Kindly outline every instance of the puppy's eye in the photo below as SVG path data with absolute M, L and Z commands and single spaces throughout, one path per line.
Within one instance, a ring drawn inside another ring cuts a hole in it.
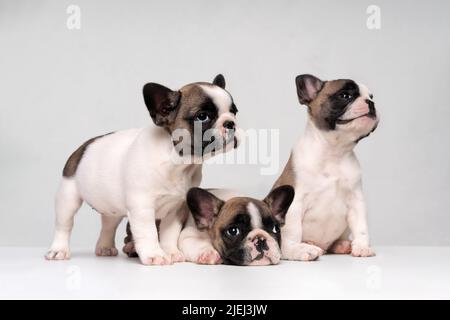
M 353 98 L 353 95 L 348 92 L 343 92 L 339 94 L 339 97 L 344 100 L 349 100 Z
M 272 231 L 274 234 L 278 234 L 280 232 L 280 228 L 278 224 L 275 224 L 272 230 Z
M 233 227 L 228 228 L 226 231 L 227 235 L 231 237 L 234 237 L 240 234 L 240 231 L 238 227 L 233 226 Z
M 374 96 L 373 94 L 369 94 L 369 96 L 372 100 Z
M 200 112 L 195 118 L 196 121 L 205 122 L 206 122 L 210 120 L 209 116 L 207 112 Z

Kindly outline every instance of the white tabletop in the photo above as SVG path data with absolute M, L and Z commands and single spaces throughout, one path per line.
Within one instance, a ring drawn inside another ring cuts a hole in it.
M 282 261 L 280 265 L 263 267 L 205 266 L 188 263 L 183 263 L 170 266 L 156 267 L 140 265 L 137 259 L 130 259 L 121 254 L 117 257 L 96 257 L 92 250 L 80 249 L 72 249 L 72 259 L 68 261 L 47 261 L 43 259 L 45 248 L 24 248 L 2 247 L 0 251 L 0 299 L 16 298 L 65 299 L 322 299 L 390 299 L 397 298 L 410 299 L 433 298 L 437 299 L 450 298 L 450 247 L 376 247 L 377 256 L 372 258 L 357 258 L 341 255 L 326 255 L 314 262 L 294 262 Z

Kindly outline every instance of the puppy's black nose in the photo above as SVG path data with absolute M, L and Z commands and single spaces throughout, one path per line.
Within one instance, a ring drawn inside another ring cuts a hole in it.
M 228 120 L 223 123 L 224 128 L 231 130 L 235 128 L 235 123 L 232 121 Z
M 268 246 L 265 238 L 258 238 L 256 241 L 255 246 L 258 252 L 261 252 L 269 250 L 269 248 Z
M 375 103 L 371 100 L 367 99 L 364 101 L 368 104 L 369 108 L 369 113 L 373 115 L 377 114 L 376 113 L 375 108 Z
M 369 99 L 365 99 L 365 102 L 370 106 L 374 106 L 374 102 L 373 101 Z

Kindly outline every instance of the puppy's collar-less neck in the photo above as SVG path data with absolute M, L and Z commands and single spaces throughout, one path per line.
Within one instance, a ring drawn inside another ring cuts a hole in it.
M 345 139 L 345 133 L 339 133 L 336 131 L 327 131 L 321 130 L 315 125 L 313 120 L 309 118 L 305 129 L 305 133 L 303 138 L 310 142 L 314 147 L 322 152 L 333 156 L 340 157 L 344 157 L 352 152 L 356 144 L 355 142 L 351 140 Z
M 164 128 L 156 126 L 152 124 L 145 128 L 145 135 L 156 136 L 157 145 L 153 146 L 156 147 L 147 151 L 150 153 L 154 152 L 159 149 L 159 150 L 167 155 L 164 164 L 172 167 L 172 169 L 167 169 L 170 171 L 176 171 L 178 172 L 189 171 L 195 168 L 201 170 L 202 168 L 203 162 L 194 161 L 191 156 L 184 157 L 177 154 L 175 147 L 173 143 L 171 134 Z

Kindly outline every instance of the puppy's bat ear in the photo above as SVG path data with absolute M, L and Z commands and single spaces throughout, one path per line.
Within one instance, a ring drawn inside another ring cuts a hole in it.
M 203 189 L 199 188 L 191 188 L 188 192 L 186 197 L 188 206 L 193 216 L 197 226 L 200 230 L 207 229 L 211 228 L 215 219 L 219 213 L 222 206 L 223 206 L 224 202 L 211 193 Z
M 143 88 L 143 94 L 145 103 L 152 119 L 155 124 L 159 126 L 167 126 L 171 124 L 175 119 L 178 109 L 179 101 L 182 94 L 178 91 L 173 91 L 166 87 L 156 83 L 147 83 Z
M 213 83 L 213 84 L 218 86 L 222 88 L 223 89 L 225 89 L 226 84 L 224 76 L 221 74 L 219 74 L 214 78 Z
M 294 198 L 295 194 L 294 188 L 289 185 L 283 185 L 272 190 L 267 197 L 263 200 L 270 208 L 274 217 L 280 224 L 284 224 L 286 215 L 289 208 Z
M 308 104 L 314 100 L 317 96 L 321 89 L 323 88 L 324 82 L 318 78 L 312 75 L 308 74 L 304 74 L 296 77 L 295 81 L 296 83 L 297 93 L 300 104 Z

